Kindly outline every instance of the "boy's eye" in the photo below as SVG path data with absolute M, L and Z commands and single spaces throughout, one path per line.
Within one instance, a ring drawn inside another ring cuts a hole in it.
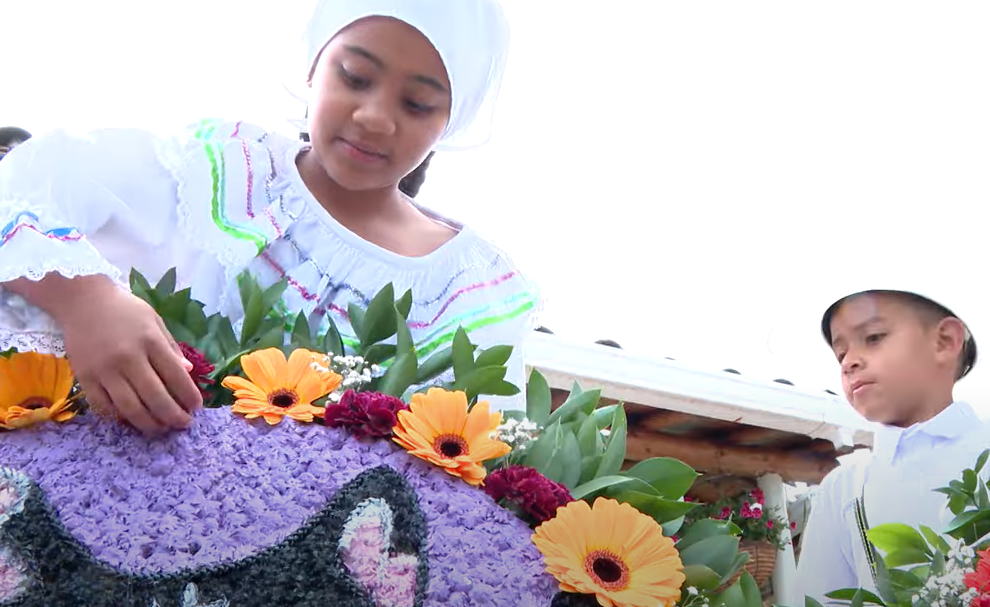
M 874 345 L 880 342 L 887 335 L 883 333 L 873 333 L 866 336 L 866 340 L 865 340 L 867 344 Z

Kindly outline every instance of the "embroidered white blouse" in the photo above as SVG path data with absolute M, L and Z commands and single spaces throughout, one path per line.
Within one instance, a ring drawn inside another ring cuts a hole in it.
M 236 320 L 243 316 L 235 277 L 247 268 L 264 287 L 286 277 L 289 285 L 282 300 L 288 313 L 306 312 L 314 323 L 333 318 L 347 346 L 357 344 L 347 318 L 348 303 L 366 305 L 378 290 L 392 281 L 398 294 L 411 288 L 414 300 L 408 322 L 421 359 L 450 344 L 459 325 L 483 348 L 501 344 L 516 346 L 506 379 L 523 389 L 525 382 L 521 346 L 534 327 L 541 300 L 535 285 L 522 274 L 505 253 L 469 228 L 426 209 L 421 211 L 458 231 L 452 239 L 431 254 L 415 258 L 401 256 L 367 242 L 334 220 L 305 188 L 294 161 L 307 144 L 247 124 L 204 121 L 179 136 L 159 137 L 139 129 L 109 129 L 80 134 L 57 131 L 35 138 L 0 161 L 0 283 L 20 277 L 39 279 L 52 271 L 67 276 L 104 274 L 124 285 L 132 267 L 153 281 L 175 266 L 179 283 L 207 306 L 207 313 L 220 311 Z M 62 353 L 60 330 L 48 315 L 0 287 L 0 352 L 9 348 Z M 493 407 L 524 408 L 524 397 L 492 398 Z
M 809 596 L 827 605 L 826 593 L 845 588 L 863 588 L 876 592 L 856 522 L 854 501 L 861 495 L 865 495 L 865 512 L 870 527 L 896 522 L 915 527 L 925 525 L 939 533 L 952 518 L 946 507 L 946 496 L 932 491 L 962 477 L 962 470 L 973 466 L 981 452 L 990 447 L 990 427 L 967 403 L 955 402 L 929 421 L 905 429 L 882 426 L 877 428 L 873 453 L 867 462 L 842 466 L 826 477 L 812 503 L 809 521 L 802 535 L 801 553 L 798 565 L 798 597 Z

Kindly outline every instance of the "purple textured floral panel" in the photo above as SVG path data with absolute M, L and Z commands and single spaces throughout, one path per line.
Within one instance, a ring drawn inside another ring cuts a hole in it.
M 93 416 L 0 435 L 0 605 L 35 607 L 65 605 L 167 607 L 240 607 L 323 605 L 363 607 L 470 606 L 549 607 L 557 594 L 557 582 L 545 572 L 528 526 L 477 489 L 404 452 L 389 441 L 359 441 L 340 430 L 286 420 L 275 427 L 233 416 L 227 408 L 201 411 L 190 431 L 158 439 L 148 439 L 125 427 Z

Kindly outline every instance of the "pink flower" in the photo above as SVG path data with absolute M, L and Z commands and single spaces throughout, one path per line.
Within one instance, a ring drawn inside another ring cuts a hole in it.
M 796 522 L 792 521 L 790 524 L 790 528 L 792 531 L 796 529 Z
M 762 506 L 765 502 L 765 498 L 764 493 L 761 488 L 754 488 L 749 494 L 750 498 L 754 500 L 758 504 Z
M 394 397 L 374 392 L 357 392 L 349 390 L 342 395 L 339 403 L 329 403 L 326 407 L 324 415 L 326 425 L 334 428 L 345 427 L 358 439 L 371 437 L 380 438 L 391 436 L 397 421 L 397 412 L 408 409 L 408 404 Z
M 193 368 L 188 372 L 190 376 L 196 384 L 205 399 L 208 395 L 205 388 L 215 384 L 215 381 L 207 377 L 215 370 L 215 366 L 200 352 L 188 344 L 181 341 L 178 345 L 183 355 Z
M 771 518 L 770 520 L 768 520 L 766 525 L 768 529 L 773 529 L 774 527 L 774 522 Z
M 730 518 L 732 514 L 732 510 L 729 506 L 725 506 L 717 517 L 721 520 L 726 520 Z
M 506 500 L 518 506 L 535 520 L 541 523 L 551 519 L 555 516 L 558 508 L 574 501 L 566 486 L 549 479 L 533 468 L 518 465 L 514 465 L 491 472 L 485 480 L 484 491 L 496 502 Z

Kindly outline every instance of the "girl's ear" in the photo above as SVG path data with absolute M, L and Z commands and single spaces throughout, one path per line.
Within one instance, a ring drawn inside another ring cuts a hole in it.
M 386 501 L 380 498 L 369 498 L 359 504 L 349 515 L 340 538 L 339 549 L 344 568 L 355 582 L 365 590 L 377 607 L 413 607 L 416 601 L 419 566 L 419 559 L 417 554 L 393 553 L 391 539 L 394 528 L 393 511 Z

